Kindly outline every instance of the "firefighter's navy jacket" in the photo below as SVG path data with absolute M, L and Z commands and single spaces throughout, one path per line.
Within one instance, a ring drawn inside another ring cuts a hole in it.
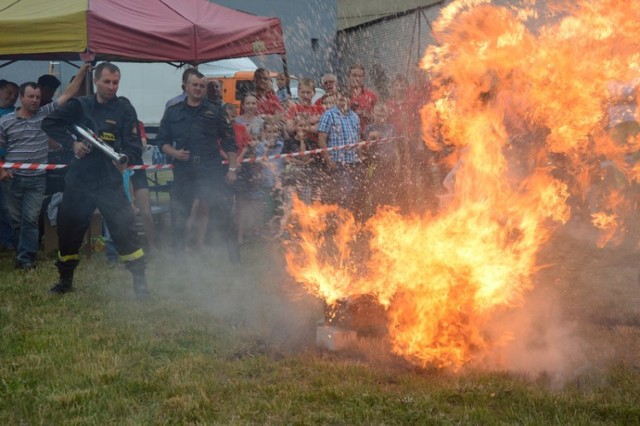
M 43 120 L 42 129 L 47 135 L 61 144 L 65 150 L 71 150 L 74 139 L 68 130 L 73 123 L 81 124 L 93 130 L 97 136 L 110 145 L 117 151 L 128 156 L 130 164 L 141 164 L 142 146 L 138 130 L 137 116 L 135 110 L 130 104 L 115 97 L 106 103 L 98 103 L 95 95 L 75 98 L 70 100 Z M 89 186 L 100 185 L 107 182 L 122 182 L 122 177 L 110 158 L 97 148 L 93 148 L 83 159 L 72 161 L 65 178 L 66 182 L 74 185 Z
M 212 104 L 205 99 L 198 107 L 192 107 L 188 105 L 186 100 L 168 108 L 163 117 L 155 140 L 160 149 L 166 144 L 173 144 L 174 148 L 178 150 L 184 149 L 190 152 L 189 161 L 185 162 L 179 161 L 174 162 L 176 169 L 185 168 L 204 171 L 214 169 L 222 169 L 222 157 L 220 153 L 220 149 L 225 152 L 236 152 L 237 150 L 232 126 L 221 106 Z

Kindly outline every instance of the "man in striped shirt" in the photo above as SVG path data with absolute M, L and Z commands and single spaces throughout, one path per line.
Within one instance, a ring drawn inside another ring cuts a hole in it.
M 14 112 L 0 118 L 0 148 L 6 148 L 6 161 L 47 164 L 48 151 L 48 137 L 41 129 L 42 120 L 74 95 L 78 90 L 90 65 L 86 64 L 81 67 L 73 81 L 59 98 L 50 104 L 40 107 L 41 91 L 36 82 L 26 82 L 19 87 L 19 95 L 20 107 Z M 39 245 L 39 234 L 38 221 L 45 192 L 46 180 L 45 170 L 9 170 L 2 168 L 0 172 L 0 178 L 10 214 L 14 236 L 16 251 L 15 265 L 17 269 L 30 270 L 35 268 L 36 255 Z

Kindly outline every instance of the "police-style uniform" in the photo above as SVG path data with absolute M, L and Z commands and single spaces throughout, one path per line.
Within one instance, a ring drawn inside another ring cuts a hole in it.
M 62 204 L 59 208 L 58 218 L 59 258 L 57 265 L 62 279 L 51 291 L 62 293 L 70 290 L 73 273 L 79 261 L 79 250 L 95 209 L 100 211 L 106 222 L 117 251 L 134 277 L 134 289 L 138 296 L 147 296 L 147 291 L 144 270 L 143 254 L 134 225 L 134 213 L 124 191 L 122 176 L 111 159 L 98 148 L 93 149 L 81 159 L 74 159 L 69 166 L 65 179 L 65 187 Z M 95 95 L 72 99 L 45 119 L 41 129 L 64 146 L 65 150 L 71 150 L 75 139 L 67 129 L 76 122 L 92 129 L 102 140 L 111 145 L 115 150 L 128 156 L 130 165 L 141 161 L 142 145 L 138 132 L 137 115 L 132 105 L 115 97 L 105 103 L 99 103 Z
M 232 195 L 225 179 L 226 168 L 222 164 L 223 159 L 219 151 L 236 152 L 237 148 L 232 126 L 222 107 L 205 100 L 197 107 L 188 106 L 187 99 L 166 109 L 155 140 L 160 148 L 169 143 L 177 150 L 186 149 L 190 152 L 189 161 L 174 161 L 174 180 L 171 192 L 171 213 L 174 248 L 179 251 L 184 250 L 186 243 L 186 223 L 195 199 L 205 200 L 212 211 L 212 217 L 228 246 L 231 260 L 237 261 L 237 246 L 232 215 Z

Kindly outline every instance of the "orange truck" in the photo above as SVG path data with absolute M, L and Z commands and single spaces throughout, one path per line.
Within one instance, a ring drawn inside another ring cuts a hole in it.
M 239 71 L 229 75 L 211 76 L 207 76 L 207 81 L 217 81 L 221 88 L 221 94 L 223 103 L 231 103 L 237 105 L 239 108 L 243 98 L 247 94 L 255 91 L 253 80 L 254 71 Z M 290 76 L 290 81 L 291 97 L 295 102 L 297 99 L 297 89 L 298 81 L 295 76 Z M 277 83 L 276 81 L 277 73 L 271 71 L 270 75 L 272 79 L 274 90 L 277 90 Z M 314 101 L 325 93 L 322 89 L 316 88 L 316 93 L 313 99 Z

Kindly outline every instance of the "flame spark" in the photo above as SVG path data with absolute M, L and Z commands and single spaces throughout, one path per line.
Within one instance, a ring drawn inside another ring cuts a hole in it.
M 588 210 L 595 226 L 603 231 L 599 246 L 620 239 L 622 218 L 631 206 L 625 195 L 631 181 L 640 177 L 640 167 L 633 167 L 633 156 L 639 145 L 636 134 L 619 127 L 610 115 L 612 108 L 626 101 L 620 94 L 628 84 L 637 89 L 640 82 L 640 8 L 631 0 L 587 0 L 557 3 L 544 14 L 531 0 L 522 2 L 521 7 L 492 5 L 488 0 L 455 1 L 444 9 L 434 29 L 438 45 L 428 47 L 421 64 L 434 89 L 421 111 L 424 143 L 430 150 L 453 153 L 445 160 L 453 169 L 447 181 L 451 192 L 443 201 L 437 214 L 403 215 L 393 208 L 383 208 L 364 224 L 358 224 L 349 213 L 332 206 L 294 202 L 294 242 L 287 249 L 288 272 L 329 304 L 361 295 L 373 295 L 387 310 L 389 336 L 394 352 L 422 366 L 433 365 L 455 370 L 481 361 L 488 352 L 510 341 L 518 330 L 497 335 L 488 331 L 488 324 L 500 311 L 520 307 L 532 286 L 532 278 L 537 269 L 536 256 L 555 230 L 571 218 L 570 203 Z

